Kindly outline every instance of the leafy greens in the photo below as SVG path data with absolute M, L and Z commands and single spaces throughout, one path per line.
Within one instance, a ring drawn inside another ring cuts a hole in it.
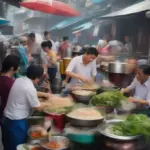
M 131 136 L 142 135 L 146 137 L 150 138 L 150 117 L 149 119 L 146 115 L 138 114 L 131 114 L 133 115 L 129 115 L 125 121 L 121 122 L 118 123 L 113 126 L 113 132 L 115 135 L 124 136 Z
M 91 104 L 93 104 L 95 106 L 106 106 L 113 107 L 115 108 L 120 106 L 121 104 L 121 100 L 127 99 L 126 98 L 125 96 L 118 91 L 107 91 L 109 92 L 105 92 L 101 94 L 96 95 L 92 97 Z

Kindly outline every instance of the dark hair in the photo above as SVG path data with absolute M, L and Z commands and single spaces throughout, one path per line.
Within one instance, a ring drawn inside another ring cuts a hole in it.
M 142 72 L 146 75 L 150 75 L 150 66 L 148 65 L 141 65 L 138 67 L 141 71 L 142 69 Z
M 41 65 L 30 65 L 27 69 L 26 76 L 30 79 L 34 80 L 38 78 L 39 79 L 43 76 L 44 70 Z
M 48 31 L 44 31 L 44 35 L 45 37 L 51 32 Z
M 63 41 L 69 40 L 69 37 L 65 36 L 67 37 L 63 37 Z
M 43 48 L 48 47 L 51 49 L 52 47 L 52 43 L 49 39 L 48 41 L 43 41 L 41 44 L 42 49 Z
M 90 48 L 86 47 L 84 47 L 79 51 L 79 55 L 81 55 L 85 54 L 88 50 Z
M 14 69 L 14 71 L 18 71 L 17 70 L 20 64 L 20 58 L 18 56 L 14 55 L 8 55 L 4 60 L 2 64 L 2 68 L 1 72 L 4 73 L 8 72 L 8 70 L 9 72 L 12 67 Z
M 96 48 L 92 47 L 88 47 L 90 48 L 87 48 L 86 53 L 89 55 L 95 55 L 97 57 L 98 56 L 98 52 Z
M 32 33 L 28 34 L 28 37 L 33 38 L 35 38 L 35 33 Z

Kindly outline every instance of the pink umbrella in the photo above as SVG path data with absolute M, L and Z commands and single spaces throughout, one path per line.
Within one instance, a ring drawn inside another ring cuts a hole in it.
M 53 0 L 48 0 L 50 1 L 46 0 L 27 0 L 23 2 L 20 2 L 20 6 L 21 6 L 34 10 L 46 13 L 49 13 L 57 15 L 66 16 L 79 16 L 80 14 L 79 12 L 67 4 L 64 3 L 59 1 Z

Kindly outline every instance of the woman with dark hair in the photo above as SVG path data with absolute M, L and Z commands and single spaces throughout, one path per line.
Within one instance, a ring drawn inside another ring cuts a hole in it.
M 18 69 L 20 64 L 20 60 L 18 56 L 14 55 L 8 55 L 4 60 L 2 64 L 2 68 L 0 78 L 0 105 L 1 103 L 0 108 L 0 124 L 2 132 L 2 141 L 4 145 L 3 131 L 4 132 L 3 120 L 4 116 L 3 118 L 3 112 L 6 106 L 9 93 L 11 89 L 14 82 L 13 77 L 15 73 L 16 73 Z
M 20 61 L 19 57 L 15 55 L 8 55 L 4 60 L 2 64 L 2 67 L 0 79 L 0 97 L 1 101 L 0 112 L 1 117 L 3 114 L 3 112 L 6 105 L 8 96 L 11 88 L 14 82 L 13 77 L 14 75 L 17 71 L 19 69 Z

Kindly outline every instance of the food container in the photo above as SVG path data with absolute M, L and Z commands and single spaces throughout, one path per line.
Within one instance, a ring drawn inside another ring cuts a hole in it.
M 39 125 L 34 125 L 36 126 L 31 126 L 28 131 L 28 135 L 31 141 L 32 140 L 38 140 L 43 139 L 48 137 L 48 135 L 47 130 L 43 127 Z
M 136 109 L 136 104 L 128 101 L 126 100 L 122 100 L 121 102 L 121 106 L 118 108 L 116 108 L 117 114 L 121 115 L 128 114 L 132 112 Z
M 111 82 L 116 86 L 122 87 L 125 79 L 126 73 L 126 65 L 127 65 L 126 63 L 118 62 L 111 62 L 110 64 L 109 62 L 108 73 L 108 74 L 110 82 Z
M 114 108 L 106 106 L 96 106 L 97 109 L 102 111 L 103 109 L 103 113 L 106 115 L 111 113 L 114 112 Z
M 39 147 L 41 146 L 36 145 L 22 144 L 17 146 L 17 150 L 44 150 L 46 149 Z
M 65 72 L 68 66 L 68 65 L 72 59 L 73 58 L 63 58 L 64 71 Z
M 68 116 L 66 116 L 68 121 L 69 121 L 71 125 L 79 127 L 95 127 L 101 123 L 103 122 L 103 117 L 102 119 L 92 120 L 83 120 L 72 118 Z
M 114 140 L 123 141 L 130 141 L 139 139 L 141 136 L 140 135 L 134 136 L 120 136 L 116 135 L 106 132 L 106 127 L 107 129 L 108 125 L 112 125 L 122 121 L 124 120 L 113 119 L 115 120 L 110 120 L 100 125 L 99 126 L 99 132 L 106 137 Z
M 65 150 L 69 149 L 70 145 L 70 142 L 68 138 L 64 136 L 51 136 L 53 137 L 49 138 L 49 140 L 44 140 L 40 142 L 40 146 L 46 149 L 47 150 L 55 150 L 53 149 L 58 150 Z
M 71 92 L 73 93 L 71 94 L 75 100 L 77 102 L 85 104 L 89 104 L 90 100 L 91 100 L 92 96 L 96 94 L 96 92 L 81 90 L 76 90 Z M 80 91 L 82 94 L 82 92 L 86 92 L 90 94 L 84 95 L 80 94 L 82 95 L 77 94 L 77 91 Z
M 51 85 L 51 89 L 54 95 L 55 94 L 60 94 L 62 90 L 62 79 L 61 78 L 55 77 L 55 78 L 52 83 Z
M 63 131 L 63 130 L 65 126 L 66 120 L 65 119 L 65 115 L 63 114 L 54 114 L 46 112 L 48 113 L 46 113 L 48 118 L 49 117 L 52 119 L 55 126 L 58 130 Z
M 75 127 L 81 127 L 79 128 L 86 127 L 95 127 L 101 123 L 103 122 L 104 118 L 102 113 L 94 107 L 88 107 L 84 105 L 85 106 L 80 106 L 82 105 L 76 107 L 78 108 L 73 107 L 75 108 L 72 111 L 72 112 L 68 113 L 66 116 L 67 121 L 71 124 L 70 125 L 74 126 Z M 95 110 L 94 114 L 95 116 L 95 112 L 98 113 L 100 113 L 100 116 L 96 117 L 92 115 L 92 119 L 91 116 L 90 109 L 93 111 L 94 110 Z M 84 114 L 89 115 L 90 119 L 86 118 L 88 119 L 86 119 L 83 114 L 83 116 L 79 116 L 82 113 L 85 112 Z M 75 115 L 76 116 L 71 116 L 70 114 L 74 111 L 77 111 L 78 116 Z M 86 113 L 85 111 L 86 109 Z
M 82 128 L 74 127 L 69 124 L 67 124 L 64 130 L 65 135 L 72 141 L 76 143 L 85 144 L 90 144 L 94 143 L 95 139 L 95 135 L 98 129 L 96 127 L 92 128 Z
M 109 62 L 108 71 L 110 73 L 124 74 L 126 71 L 126 67 L 127 63 L 119 62 L 111 62 L 110 64 Z

